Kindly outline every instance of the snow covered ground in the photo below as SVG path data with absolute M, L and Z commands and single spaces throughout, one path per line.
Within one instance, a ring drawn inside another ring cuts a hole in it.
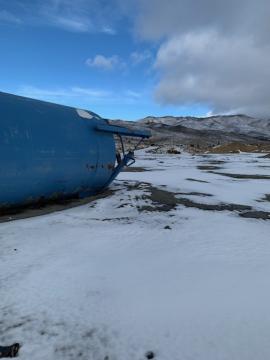
M 146 351 L 153 351 L 157 360 L 265 360 L 270 358 L 270 216 L 270 187 L 270 162 L 259 154 L 219 155 L 157 155 L 140 151 L 134 172 L 123 172 L 111 187 L 114 194 L 82 206 L 42 216 L 0 224 L 0 346 L 20 341 L 23 345 L 20 354 L 20 359 L 144 360 Z

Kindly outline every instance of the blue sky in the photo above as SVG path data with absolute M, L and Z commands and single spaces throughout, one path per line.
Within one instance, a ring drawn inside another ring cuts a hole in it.
M 198 105 L 196 101 L 170 101 L 157 98 L 155 92 L 162 75 L 156 64 L 158 52 L 162 45 L 162 38 L 148 38 L 140 35 L 132 11 L 140 11 L 131 5 L 127 8 L 124 1 L 68 0 L 51 0 L 47 1 L 31 0 L 0 0 L 0 91 L 4 91 L 91 110 L 106 118 L 117 118 L 135 120 L 150 115 L 158 116 L 165 115 L 205 115 L 210 109 L 208 105 Z

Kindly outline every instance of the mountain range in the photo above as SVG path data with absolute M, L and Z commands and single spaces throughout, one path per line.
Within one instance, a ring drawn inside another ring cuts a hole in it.
M 169 116 L 159 117 L 149 116 L 134 122 L 121 120 L 112 120 L 113 123 L 126 126 L 130 128 L 134 128 L 138 127 L 143 128 L 150 129 L 152 133 L 151 143 L 166 143 L 169 145 L 191 145 L 200 148 L 207 148 L 233 142 L 239 142 L 247 144 L 253 144 L 270 143 L 270 119 L 257 119 L 249 116 L 241 115 L 223 115 L 200 118 L 194 117 L 179 117 Z

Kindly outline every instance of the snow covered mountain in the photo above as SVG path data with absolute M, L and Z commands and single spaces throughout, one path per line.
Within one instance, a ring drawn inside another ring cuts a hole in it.
M 224 145 L 232 143 L 251 144 L 259 147 L 258 150 L 262 151 L 261 146 L 269 148 L 270 140 L 270 119 L 258 119 L 243 115 L 231 115 L 223 116 L 215 116 L 203 118 L 189 117 L 175 117 L 171 116 L 157 117 L 149 116 L 141 120 L 135 121 L 111 120 L 113 124 L 125 126 L 132 129 L 137 128 L 151 129 L 152 136 L 149 141 L 145 141 L 145 144 L 168 145 L 168 146 L 181 145 L 195 148 L 201 151 L 207 151 L 212 148 L 220 145 Z M 127 141 L 133 143 L 131 139 Z
M 202 118 L 190 117 L 174 117 L 170 116 L 160 117 L 154 117 L 150 116 L 138 121 L 141 125 L 145 125 L 152 128 L 167 127 L 172 127 L 183 126 L 190 129 L 201 130 L 207 131 L 208 130 L 219 131 L 228 133 L 232 133 L 236 135 L 240 134 L 252 137 L 264 138 L 265 139 L 270 139 L 270 119 L 258 119 L 254 118 L 244 115 L 229 115 L 227 116 L 214 116 Z

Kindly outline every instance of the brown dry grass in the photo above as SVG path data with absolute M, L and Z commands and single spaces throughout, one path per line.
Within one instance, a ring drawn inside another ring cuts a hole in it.
M 230 153 L 251 152 L 270 152 L 270 143 L 264 144 L 248 144 L 237 142 L 234 142 L 226 144 L 217 146 L 209 150 L 210 153 L 222 153 L 220 154 L 226 153 Z

